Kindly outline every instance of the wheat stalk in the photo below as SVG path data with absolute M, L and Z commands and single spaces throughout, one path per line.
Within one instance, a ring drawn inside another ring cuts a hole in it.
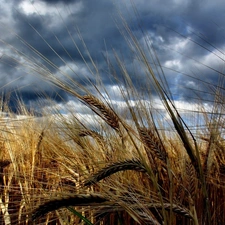
M 85 130 L 81 130 L 78 135 L 81 137 L 90 136 L 95 139 L 101 148 L 104 149 L 106 146 L 105 140 L 104 139 L 102 135 L 101 135 L 97 132 L 92 130 L 86 129 Z

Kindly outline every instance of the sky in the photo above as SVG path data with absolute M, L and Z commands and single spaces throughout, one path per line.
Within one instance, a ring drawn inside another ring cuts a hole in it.
M 124 62 L 137 90 L 141 91 L 146 83 L 145 73 L 138 64 L 122 33 L 124 32 L 123 19 L 141 44 L 145 42 L 147 36 L 155 51 L 162 67 L 170 90 L 179 107 L 194 109 L 197 99 L 201 98 L 205 104 L 210 104 L 213 99 L 213 94 L 215 90 L 215 85 L 223 85 L 225 37 L 225 1 L 221 0 L 169 0 L 165 1 L 161 0 L 72 0 L 0 0 L 0 85 L 3 99 L 7 99 L 7 93 L 10 93 L 9 103 L 14 111 L 18 106 L 18 99 L 22 100 L 27 107 L 38 109 L 48 108 L 49 98 L 54 106 L 76 106 L 76 110 L 82 115 L 83 109 L 80 104 L 75 104 L 71 95 L 46 81 L 38 74 L 28 68 L 29 60 L 39 64 L 39 74 L 41 65 L 46 68 L 55 76 L 66 80 L 64 73 L 77 81 L 90 90 L 95 91 L 88 81 L 95 82 L 100 79 L 111 95 L 111 99 L 115 104 L 121 100 L 117 86 L 107 72 L 108 68 L 106 61 L 110 58 L 112 64 L 116 63 L 115 53 L 119 55 Z M 55 67 L 50 66 L 34 53 L 28 45 L 33 47 L 55 65 Z M 89 52 L 99 71 L 99 77 L 95 77 L 89 70 L 95 71 L 89 56 Z M 119 81 L 123 84 L 124 80 L 120 76 L 120 70 L 115 68 Z M 157 98 L 156 93 L 152 89 L 152 96 Z M 83 60 L 77 48 L 82 52 Z M 83 39 L 87 48 L 83 46 Z

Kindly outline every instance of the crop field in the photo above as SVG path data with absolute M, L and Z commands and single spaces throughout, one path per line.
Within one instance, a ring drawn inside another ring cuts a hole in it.
M 74 48 L 79 54 L 91 76 L 74 79 L 67 70 L 74 72 L 72 66 L 67 64 L 64 71 L 21 37 L 17 36 L 23 47 L 35 55 L 33 59 L 6 41 L 0 40 L 14 55 L 11 59 L 13 64 L 17 63 L 24 68 L 25 73 L 31 73 L 68 94 L 75 103 L 67 108 L 58 108 L 51 104 L 50 98 L 45 111 L 37 115 L 35 110 L 27 110 L 23 101 L 18 98 L 17 115 L 12 111 L 5 97 L 1 99 L 0 136 L 0 224 L 10 225 L 17 224 L 73 225 L 77 224 L 100 225 L 136 225 L 140 224 L 165 225 L 220 225 L 225 223 L 225 146 L 223 130 L 225 125 L 224 116 L 224 88 L 223 83 L 224 73 L 218 74 L 219 78 L 218 85 L 210 85 L 204 80 L 197 80 L 201 85 L 205 85 L 211 96 L 211 101 L 207 104 L 199 97 L 196 102 L 195 107 L 186 111 L 181 109 L 168 85 L 167 75 L 159 60 L 147 34 L 141 43 L 121 16 L 122 29 L 121 34 L 136 61 L 134 67 L 137 74 L 140 70 L 145 72 L 145 82 L 138 88 L 124 62 L 121 54 L 114 52 L 112 58 L 105 56 L 106 71 L 102 71 L 90 54 L 81 33 L 77 32 L 85 53 L 80 51 L 74 41 Z M 122 97 L 120 103 L 115 103 L 102 78 L 104 72 L 115 86 L 115 93 Z M 45 40 L 41 33 L 31 27 L 39 40 Z M 79 104 L 87 115 L 75 111 Z M 1 59 L 0 63 L 9 62 L 5 55 Z M 73 42 L 73 38 L 67 29 L 67 37 Z M 51 44 L 47 41 L 50 51 L 55 51 Z M 70 56 L 62 44 L 62 50 Z M 23 58 L 22 62 L 18 60 L 18 56 Z M 58 54 L 58 60 L 63 60 Z M 209 71 L 213 69 L 208 65 Z M 87 88 L 86 83 L 92 88 Z

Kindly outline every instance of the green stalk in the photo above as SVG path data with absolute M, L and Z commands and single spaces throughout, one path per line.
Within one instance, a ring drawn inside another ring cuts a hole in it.
M 80 213 L 75 210 L 75 209 L 71 207 L 67 207 L 67 209 L 73 213 L 73 214 L 77 216 L 82 220 L 88 225 L 93 225 L 93 223 L 92 223 L 85 217 Z

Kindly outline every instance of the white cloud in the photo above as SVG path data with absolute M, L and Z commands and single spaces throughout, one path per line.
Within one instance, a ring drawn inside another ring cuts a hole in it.
M 173 60 L 167 60 L 164 64 L 165 67 L 177 70 L 177 71 L 181 71 L 181 70 L 183 67 L 181 63 L 180 59 L 175 59 Z
M 46 7 L 46 4 L 44 2 L 40 1 L 33 1 L 35 2 L 27 1 L 22 1 L 20 5 L 19 5 L 23 11 L 26 15 L 37 13 L 37 8 L 38 10 L 40 15 L 43 15 L 48 13 L 51 12 L 51 8 L 50 7 Z
M 66 7 L 64 6 L 63 3 L 61 7 L 54 5 L 55 6 L 51 6 L 42 1 L 35 1 L 25 0 L 21 2 L 19 6 L 23 11 L 26 15 L 37 13 L 40 15 L 52 14 L 56 14 L 56 9 L 63 8 L 62 6 Z M 70 7 L 73 7 L 73 14 L 77 13 L 78 12 L 82 9 L 83 5 L 82 2 L 77 2 L 73 4 L 75 5 Z M 66 14 L 68 17 L 69 12 L 67 9 L 67 14 Z
M 187 45 L 189 42 L 188 38 L 183 39 L 183 38 L 174 37 L 175 40 L 174 40 L 172 45 L 169 46 L 170 48 L 175 50 L 176 51 L 180 52 L 185 50 L 187 47 Z
M 224 64 L 225 58 L 225 54 L 223 53 L 225 49 L 225 46 L 224 46 L 220 48 L 220 52 L 215 49 L 211 52 L 207 52 L 209 53 L 203 57 L 202 58 L 202 63 L 206 65 L 210 65 L 211 67 L 215 67 L 215 66 L 219 69 L 221 69 L 220 73 L 221 72 L 225 71 L 224 70 Z

